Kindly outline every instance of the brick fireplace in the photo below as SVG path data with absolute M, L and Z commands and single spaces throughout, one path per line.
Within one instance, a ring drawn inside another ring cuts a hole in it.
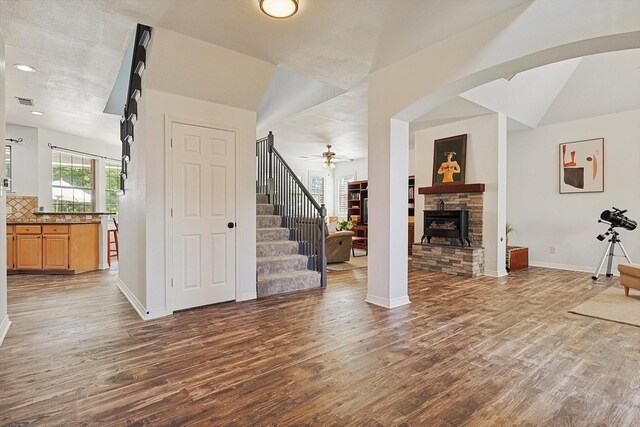
M 421 243 L 413 244 L 413 266 L 422 269 L 468 277 L 476 277 L 484 274 L 483 221 L 483 195 L 485 188 L 484 184 L 443 184 L 436 186 L 419 188 L 419 194 L 424 194 L 424 210 L 429 211 L 441 209 L 452 211 L 468 211 L 469 218 L 468 223 L 470 246 L 461 247 L 459 239 L 444 237 L 431 237 L 431 243 L 427 243 L 427 238 Z

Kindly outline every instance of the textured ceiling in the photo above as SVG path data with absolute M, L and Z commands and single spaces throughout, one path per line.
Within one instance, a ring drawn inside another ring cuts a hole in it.
M 7 64 L 25 63 L 36 67 L 37 73 L 26 74 L 9 67 L 7 73 L 7 118 L 9 122 L 32 126 L 40 126 L 111 142 L 117 142 L 118 118 L 102 113 L 114 83 L 129 39 L 137 22 L 169 29 L 262 59 L 349 91 L 373 70 L 382 67 L 461 30 L 521 4 L 526 0 L 348 0 L 301 0 L 299 14 L 288 20 L 269 19 L 259 11 L 258 0 L 61 0 L 0 0 L 0 26 L 6 42 Z M 34 98 L 38 109 L 47 115 L 37 117 L 29 114 L 29 108 L 17 105 L 14 96 Z M 355 98 L 361 98 L 357 113 L 366 103 L 359 94 L 343 95 L 348 101 L 335 99 L 336 107 L 352 107 Z M 340 122 L 332 132 L 326 124 L 323 131 L 329 139 L 342 134 L 345 124 Z M 342 119 L 349 111 L 331 112 L 327 115 L 336 114 Z M 357 144 L 365 143 L 360 135 L 350 141 Z M 351 127 L 363 128 L 361 122 Z
M 505 100 L 507 107 L 490 109 L 476 104 L 461 97 L 457 97 L 433 110 L 426 113 L 410 125 L 412 131 L 440 125 L 479 115 L 491 113 L 502 110 L 509 118 L 509 131 L 516 131 L 531 128 L 513 119 L 520 115 L 534 115 L 542 118 L 534 121 L 540 126 L 619 112 L 634 109 L 640 109 L 640 49 L 632 49 L 583 57 L 559 90 L 548 90 L 546 75 L 550 82 L 557 78 L 558 69 L 562 69 L 565 64 L 569 67 L 576 63 L 575 59 L 541 67 L 518 74 L 512 81 L 528 87 L 529 91 L 537 96 L 515 96 Z M 486 87 L 490 87 L 495 83 L 487 83 Z
M 273 63 L 297 73 L 332 85 L 349 92 L 282 120 L 269 127 L 275 132 L 278 148 L 292 157 L 319 154 L 329 142 L 338 154 L 351 158 L 365 157 L 367 153 L 367 97 L 366 78 L 369 73 L 466 28 L 521 4 L 525 0 L 321 0 L 301 0 L 299 13 L 290 20 L 271 20 L 258 11 L 258 0 L 64 0 L 0 0 L 0 26 L 7 45 L 7 122 L 48 128 L 114 143 L 118 140 L 118 117 L 102 113 L 116 78 L 128 42 L 138 22 L 175 31 Z M 547 124 L 621 111 L 640 107 L 640 50 L 603 54 L 585 58 L 551 103 L 540 123 Z M 490 110 L 457 98 L 426 115 L 411 125 L 415 129 L 485 113 Z M 22 73 L 11 66 L 16 63 L 25 63 L 36 67 L 37 73 Z M 35 98 L 35 108 L 19 106 L 14 96 Z M 28 114 L 31 109 L 45 111 L 45 117 Z

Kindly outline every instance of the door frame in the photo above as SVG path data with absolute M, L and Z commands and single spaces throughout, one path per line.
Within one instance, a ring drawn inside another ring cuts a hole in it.
M 236 136 L 234 145 L 235 157 L 234 171 L 235 175 L 235 201 L 236 217 L 239 209 L 238 202 L 238 175 L 237 177 L 238 163 L 237 148 L 239 129 L 235 127 L 211 122 L 207 122 L 181 117 L 174 115 L 164 114 L 165 130 L 165 178 L 164 182 L 165 204 L 165 208 L 164 212 L 165 216 L 165 289 L 166 315 L 174 313 L 173 289 L 172 285 L 173 273 L 173 243 L 172 239 L 173 231 L 173 223 L 171 213 L 173 202 L 172 184 L 173 186 L 172 149 L 171 143 L 173 123 L 179 124 L 204 127 L 224 131 L 233 132 Z M 239 265 L 237 255 L 238 251 L 237 244 L 237 231 L 234 229 L 235 251 L 235 300 L 237 301 L 239 292 L 238 283 Z

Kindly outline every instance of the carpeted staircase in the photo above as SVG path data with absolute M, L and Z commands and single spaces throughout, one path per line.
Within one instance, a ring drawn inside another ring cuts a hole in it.
M 257 297 L 264 297 L 277 294 L 316 288 L 320 287 L 320 273 L 307 269 L 308 257 L 298 254 L 298 242 L 289 240 L 290 230 L 281 226 L 281 217 L 274 214 L 274 206 L 268 203 L 268 196 L 264 194 L 257 194 L 257 244 Z

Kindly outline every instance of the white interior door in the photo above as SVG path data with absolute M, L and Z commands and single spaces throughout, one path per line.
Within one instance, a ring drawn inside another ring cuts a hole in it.
M 235 228 L 229 228 L 228 224 L 235 222 L 235 132 L 174 123 L 172 127 L 172 169 L 173 173 L 172 192 L 173 205 L 172 234 L 173 310 L 178 310 L 226 301 L 235 300 Z

